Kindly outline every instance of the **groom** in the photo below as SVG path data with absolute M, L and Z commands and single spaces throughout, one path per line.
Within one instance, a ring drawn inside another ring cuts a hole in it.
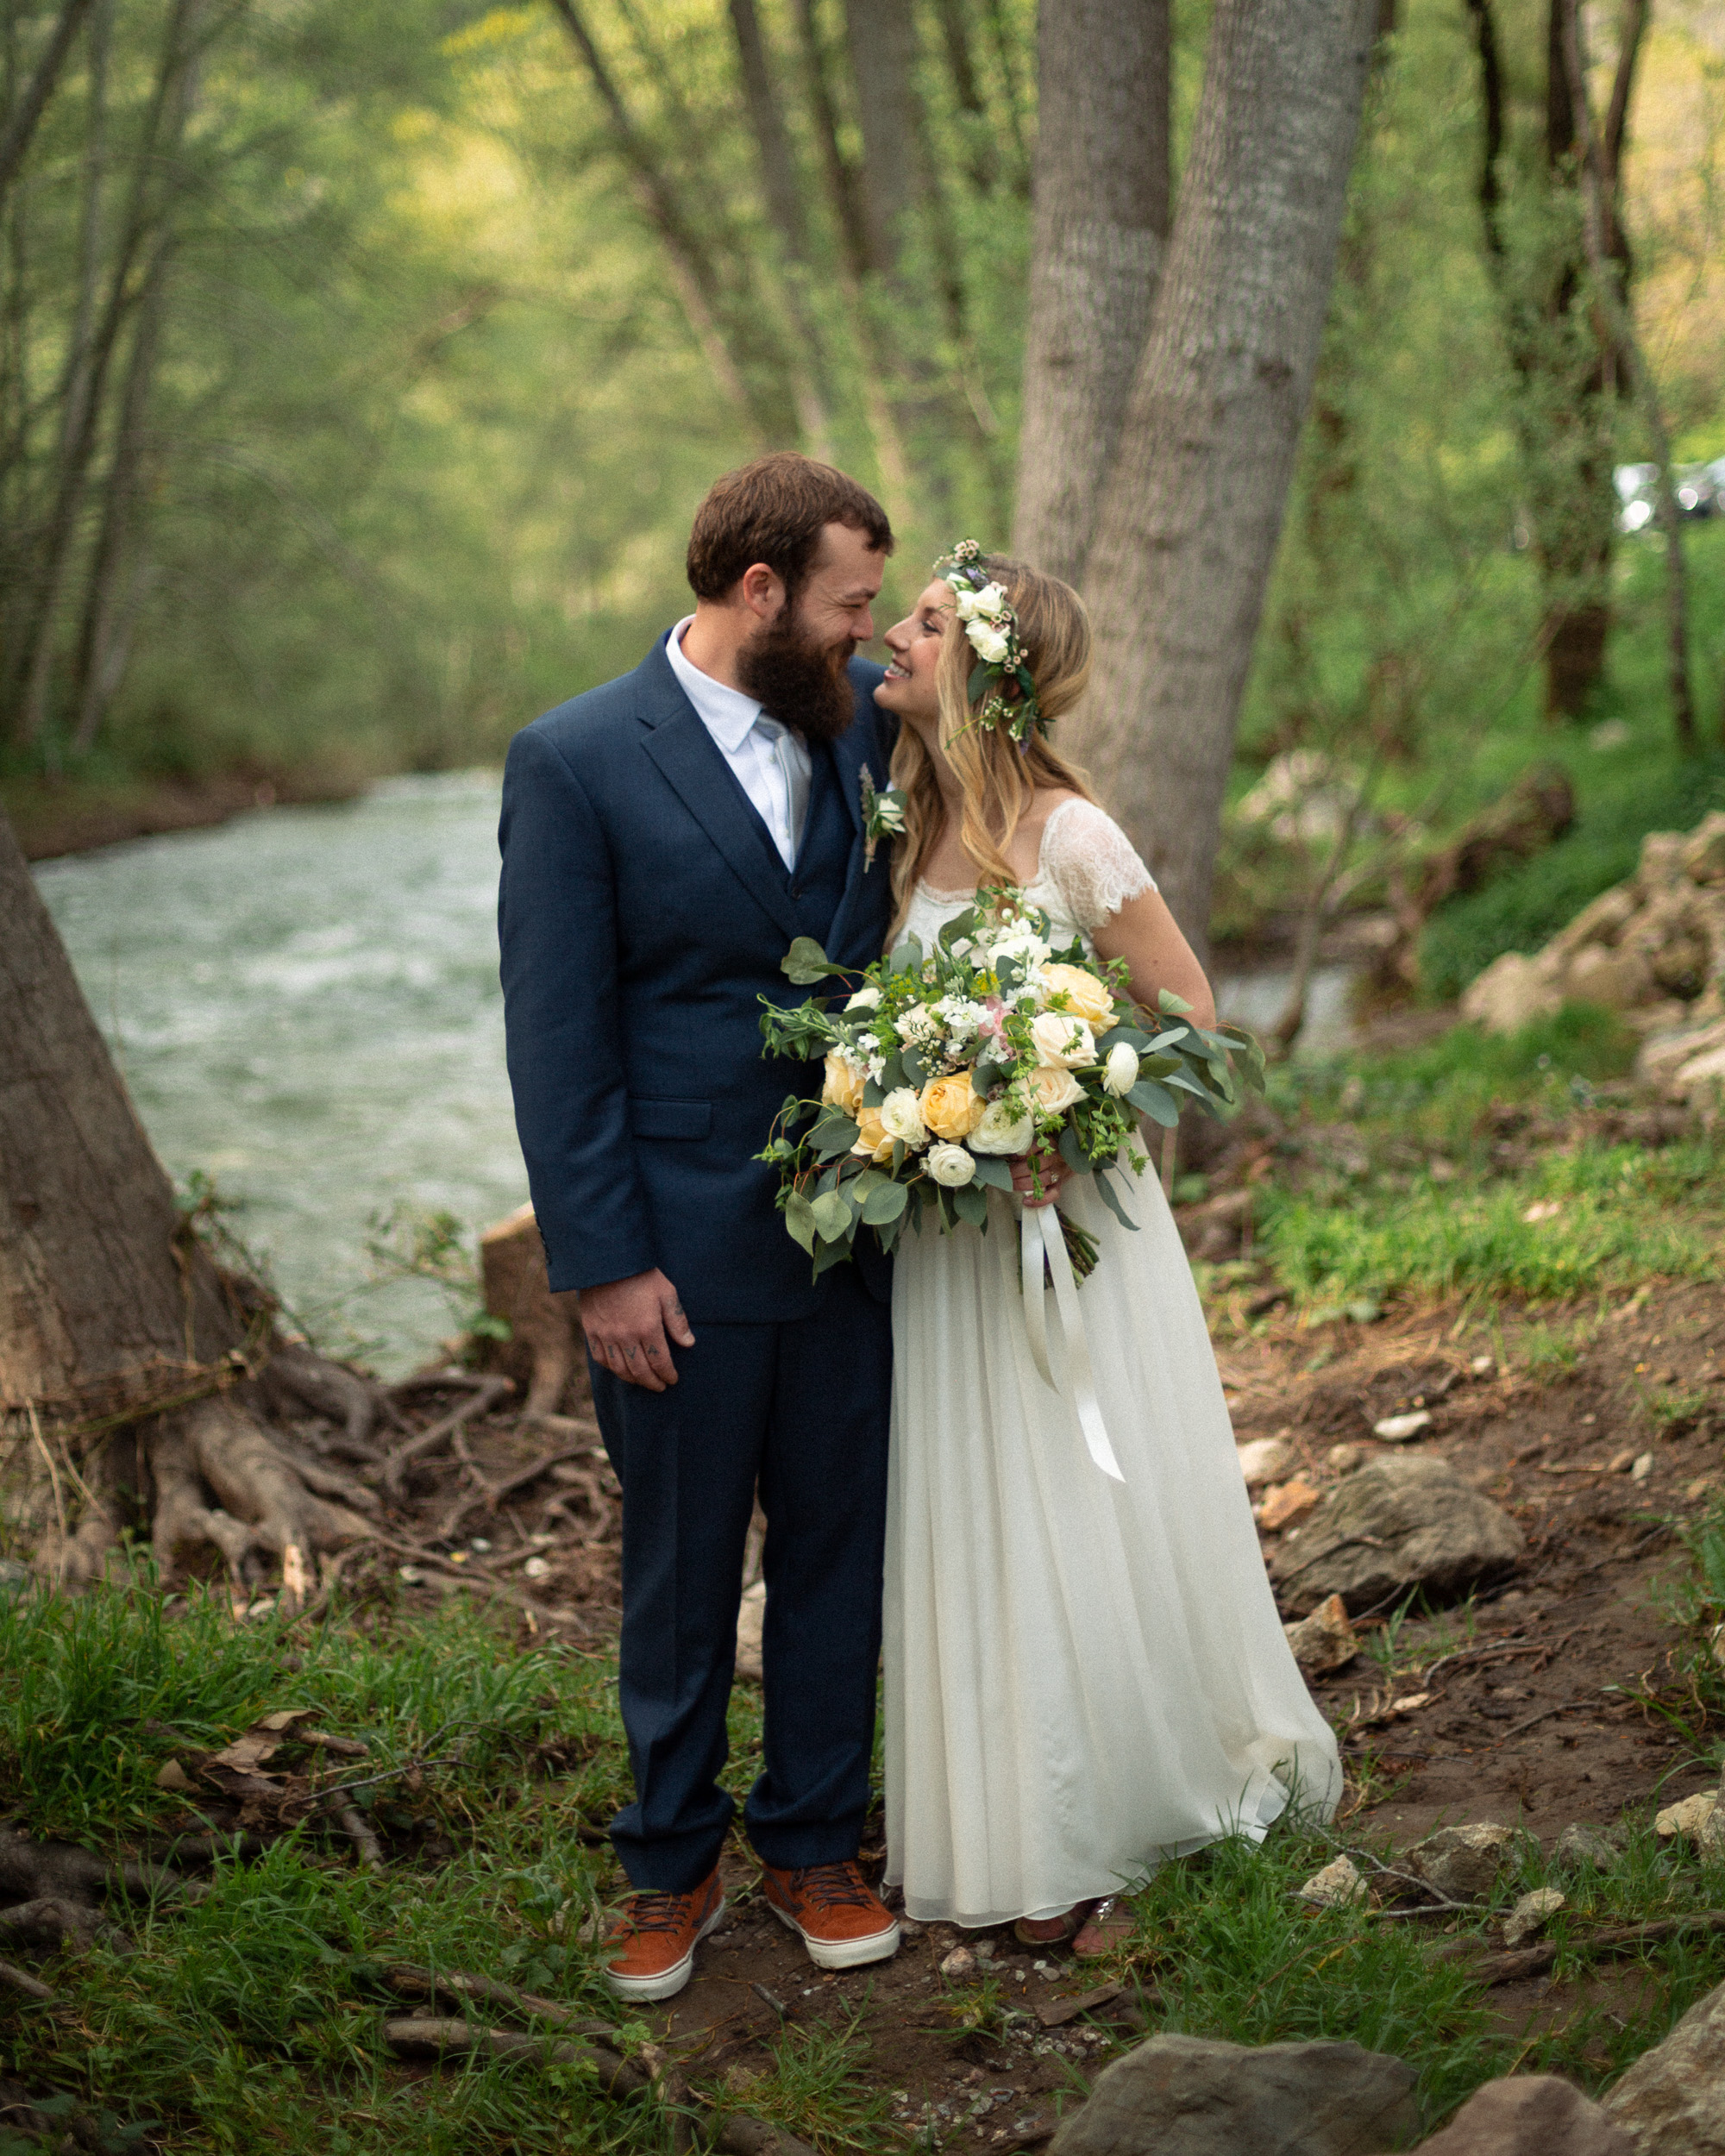
M 554 1292 L 578 1291 L 600 1429 L 624 1493 L 620 1695 L 636 1792 L 611 1829 L 633 1890 L 608 1941 L 607 1980 L 625 1998 L 668 1997 L 688 1982 L 696 1946 L 724 1909 L 717 1865 L 735 1806 L 720 1786 L 745 1537 L 757 1488 L 765 1514 L 764 1765 L 743 1809 L 769 1904 L 825 1969 L 891 1955 L 900 1933 L 856 1863 L 868 1799 L 880 1622 L 891 1355 L 887 1269 L 876 1252 L 814 1279 L 773 1205 L 776 1172 L 757 1160 L 786 1094 L 806 1088 L 807 1066 L 762 1056 L 759 998 L 798 1001 L 779 964 L 795 936 L 814 937 L 837 962 L 859 968 L 881 955 L 892 910 L 885 863 L 865 874 L 860 796 L 862 766 L 884 787 L 889 745 L 871 694 L 882 670 L 856 660 L 894 540 L 881 505 L 844 474 L 794 454 L 774 454 L 717 481 L 695 517 L 687 564 L 697 605 L 630 674 L 550 711 L 513 739 L 503 787 L 500 931 L 509 1064 L 520 1139 Z

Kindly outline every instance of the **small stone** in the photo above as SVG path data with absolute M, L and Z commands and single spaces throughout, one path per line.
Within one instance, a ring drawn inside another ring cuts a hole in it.
M 1335 1594 L 1299 1622 L 1284 1626 L 1284 1634 L 1299 1667 L 1309 1674 L 1322 1674 L 1342 1668 L 1357 1657 L 1360 1645 L 1351 1624 L 1345 1601 Z
M 1709 1476 L 1701 1476 L 1685 1486 L 1684 1495 L 1686 1501 L 1696 1501 L 1708 1494 L 1714 1487 L 1714 1478 Z
M 405 1564 L 397 1568 L 397 1576 L 402 1583 L 411 1585 L 422 1583 L 425 1576 L 420 1569 L 411 1565 Z
M 1590 1823 L 1575 1822 L 1566 1827 L 1558 1839 L 1552 1858 L 1554 1865 L 1571 1870 L 1586 1868 L 1609 1870 L 1617 1862 L 1621 1851 L 1610 1837 L 1610 1832 Z
M 939 1964 L 939 1973 L 949 1981 L 960 1982 L 968 1980 L 975 1975 L 977 1967 L 975 1956 L 968 1949 L 961 1946 L 951 1950 Z
M 1609 1463 L 1608 1470 L 1612 1473 L 1623 1473 L 1628 1471 L 1634 1464 L 1637 1456 L 1632 1449 L 1625 1449 L 1615 1454 Z
M 1408 1714 L 1418 1711 L 1430 1704 L 1433 1695 L 1428 1692 L 1421 1692 L 1392 1698 L 1389 1703 L 1389 1711 L 1398 1714 Z
M 173 1793 L 191 1793 L 194 1791 L 194 1784 L 177 1759 L 171 1758 L 165 1762 L 154 1778 L 155 1786 L 160 1789 Z
M 1560 1201 L 1553 1200 L 1534 1201 L 1524 1209 L 1521 1216 L 1523 1224 L 1536 1225 L 1559 1216 L 1563 1209 Z
M 977 1940 L 973 1951 L 978 1963 L 991 1963 L 995 1959 L 998 1950 L 997 1941 L 991 1935 L 985 1935 Z
M 528 1559 L 522 1569 L 525 1577 L 535 1579 L 543 1578 L 549 1575 L 552 1568 L 543 1557 L 535 1556 Z
M 1527 1893 L 1516 1901 L 1504 1926 L 1503 1935 L 1505 1946 L 1513 1948 L 1536 1936 L 1565 1905 L 1566 1897 L 1559 1890 L 1546 1887 Z
M 1326 1456 L 1327 1464 L 1339 1476 L 1352 1472 L 1363 1463 L 1365 1455 L 1359 1446 L 1346 1443 L 1340 1443 L 1329 1449 Z
M 1653 1464 L 1653 1454 L 1650 1451 L 1646 1451 L 1635 1457 L 1630 1468 L 1631 1479 L 1637 1482 L 1644 1482 L 1651 1473 Z
M 1406 1442 L 1431 1426 L 1433 1418 L 1430 1411 L 1423 1408 L 1382 1420 L 1373 1425 L 1373 1434 L 1384 1440 L 1396 1443 Z
M 1321 1491 L 1302 1477 L 1297 1477 L 1269 1490 L 1258 1513 L 1260 1524 L 1269 1532 L 1278 1532 L 1309 1514 L 1320 1501 Z
M 1419 2146 L 1419 2156 L 1637 2156 L 1634 2138 L 1612 2121 L 1606 2109 L 1569 2083 L 1555 2076 L 1510 2076 L 1484 2084 L 1442 2130 Z
M 1468 1367 L 1473 1375 L 1482 1376 L 1490 1374 L 1496 1366 L 1494 1357 L 1489 1354 L 1481 1354 L 1472 1357 Z
M 1367 1883 L 1350 1858 L 1343 1854 L 1310 1877 L 1298 1890 L 1299 1899 L 1319 1907 L 1335 1908 L 1355 1905 L 1370 1900 L 1370 1891 Z
M 1703 1830 L 1711 1818 L 1718 1802 L 1715 1793 L 1705 1792 L 1690 1796 L 1657 1812 L 1654 1821 L 1656 1835 L 1664 1839 L 1677 1839 L 1697 1846 Z
M 1519 1837 L 1517 1830 L 1492 1821 L 1441 1828 L 1408 1851 L 1404 1865 L 1446 1901 L 1478 1902 L 1488 1897 L 1512 1855 Z
M 1254 1440 L 1238 1448 L 1238 1457 L 1247 1489 L 1254 1489 L 1285 1479 L 1297 1469 L 1298 1459 L 1294 1449 L 1278 1436 Z

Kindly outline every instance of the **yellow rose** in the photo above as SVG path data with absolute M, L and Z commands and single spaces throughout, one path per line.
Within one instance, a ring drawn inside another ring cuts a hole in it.
M 1044 1065 L 1037 1067 L 1030 1075 L 1026 1082 L 1037 1106 L 1045 1114 L 1062 1113 L 1083 1098 L 1083 1089 L 1070 1070 L 1061 1066 Z
M 848 1115 L 856 1118 L 862 1108 L 865 1080 L 845 1060 L 831 1051 L 825 1058 L 825 1078 L 821 1099 L 824 1104 L 839 1106 Z
M 853 1153 L 877 1163 L 891 1159 L 894 1140 L 883 1127 L 879 1106 L 858 1107 L 856 1117 L 859 1125 L 859 1135 L 851 1150 Z
M 962 1141 L 976 1127 L 986 1108 L 986 1100 L 975 1093 L 969 1070 L 931 1081 L 923 1089 L 919 1102 L 924 1122 L 938 1138 L 951 1142 Z
M 1113 1021 L 1113 999 L 1106 986 L 1094 975 L 1081 968 L 1063 963 L 1051 963 L 1042 968 L 1041 983 L 1045 1004 L 1064 996 L 1064 1007 L 1096 1027 L 1106 1028 Z

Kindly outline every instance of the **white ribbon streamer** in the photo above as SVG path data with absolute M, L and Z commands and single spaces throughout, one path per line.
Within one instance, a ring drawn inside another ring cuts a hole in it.
M 1070 1385 L 1069 1403 L 1075 1411 L 1090 1456 L 1096 1466 L 1115 1481 L 1126 1481 L 1112 1447 L 1095 1393 L 1093 1370 L 1075 1276 L 1055 1206 L 1021 1211 L 1020 1259 L 1026 1326 L 1032 1359 L 1044 1382 L 1058 1394 L 1049 1358 L 1044 1297 L 1044 1260 L 1053 1282 L 1064 1367 Z

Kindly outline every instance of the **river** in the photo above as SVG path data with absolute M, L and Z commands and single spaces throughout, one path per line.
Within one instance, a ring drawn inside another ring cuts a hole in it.
M 497 774 L 471 772 L 392 780 L 348 805 L 263 809 L 212 830 L 154 838 L 39 865 L 37 881 L 156 1149 L 178 1184 L 206 1175 L 233 1208 L 227 1221 L 318 1338 L 398 1375 L 459 1323 L 460 1303 L 423 1280 L 368 1281 L 367 1244 L 389 1214 L 451 1213 L 472 1236 L 525 1199 L 505 1069 L 495 939 Z M 1220 983 L 1225 1012 L 1266 1025 L 1280 1010 L 1286 974 L 1269 968 Z M 1345 969 L 1329 967 L 1315 981 L 1308 1052 L 1335 1048 L 1345 1031 Z

